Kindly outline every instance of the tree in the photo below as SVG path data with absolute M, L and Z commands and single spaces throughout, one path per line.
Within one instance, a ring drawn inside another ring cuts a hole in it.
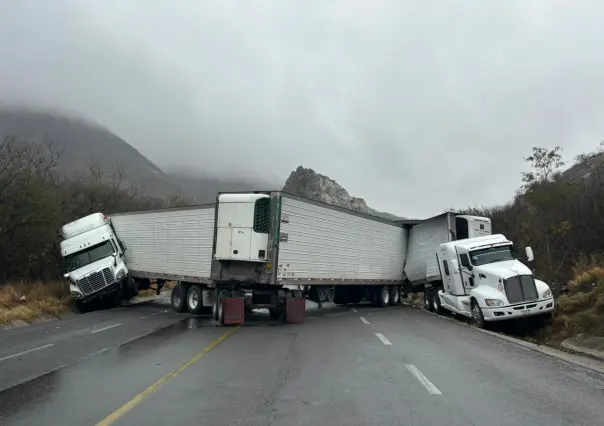
M 552 149 L 541 148 L 537 147 L 532 147 L 533 153 L 528 157 L 524 159 L 531 164 L 533 171 L 522 173 L 522 180 L 524 183 L 524 187 L 527 188 L 536 183 L 545 183 L 550 181 L 550 180 L 560 168 L 564 166 L 564 162 L 560 153 L 561 149 L 558 145 Z

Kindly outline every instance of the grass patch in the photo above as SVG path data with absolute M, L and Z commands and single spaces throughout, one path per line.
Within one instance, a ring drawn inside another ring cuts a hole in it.
M 548 343 L 558 344 L 569 338 L 585 335 L 592 336 L 604 337 L 604 269 L 600 266 L 590 266 L 585 269 L 575 270 L 575 279 L 568 283 L 569 292 L 559 297 L 556 302 L 555 314 L 551 325 L 540 332 L 540 339 Z
M 68 283 L 62 281 L 55 281 L 57 282 L 11 283 L 0 285 L 0 325 L 10 324 L 16 321 L 22 321 L 30 323 L 41 317 L 46 315 L 56 317 L 69 311 L 71 302 Z

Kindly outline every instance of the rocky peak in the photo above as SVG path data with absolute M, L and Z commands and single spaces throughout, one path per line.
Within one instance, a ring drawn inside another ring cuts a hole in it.
M 324 175 L 317 173 L 312 169 L 299 166 L 296 170 L 291 173 L 286 182 L 283 191 L 289 193 L 310 199 L 368 214 L 383 217 L 390 219 L 401 219 L 396 216 L 386 213 L 379 212 L 370 208 L 363 198 L 352 197 L 345 189 L 334 180 Z

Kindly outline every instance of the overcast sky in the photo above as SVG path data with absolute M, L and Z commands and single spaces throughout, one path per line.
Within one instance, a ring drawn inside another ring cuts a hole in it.
M 216 174 L 253 176 L 271 173 L 283 181 L 298 164 L 310 167 L 342 184 L 352 195 L 364 197 L 371 207 L 406 216 L 422 217 L 437 214 L 447 208 L 504 203 L 513 196 L 532 146 L 563 146 L 566 160 L 597 147 L 604 134 L 604 1 L 509 0 L 322 1 L 296 0 L 205 1 L 143 0 L 1 0 L 0 5 L 0 101 L 46 105 L 74 111 L 91 118 L 118 134 L 158 165 L 185 164 Z

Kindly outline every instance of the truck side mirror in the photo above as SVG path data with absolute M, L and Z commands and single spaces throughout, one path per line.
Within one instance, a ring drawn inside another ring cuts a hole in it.
M 67 279 L 69 278 L 70 274 L 67 272 L 63 274 L 63 277 Z
M 534 254 L 532 248 L 529 246 L 528 245 L 525 249 L 526 254 L 528 263 L 529 262 L 532 262 L 534 259 Z
M 114 259 L 114 266 L 117 266 L 117 258 L 118 254 L 117 253 L 113 253 L 112 255 Z
M 122 250 L 125 252 L 127 249 L 127 247 L 124 241 L 120 239 L 119 241 L 121 246 L 122 246 Z

